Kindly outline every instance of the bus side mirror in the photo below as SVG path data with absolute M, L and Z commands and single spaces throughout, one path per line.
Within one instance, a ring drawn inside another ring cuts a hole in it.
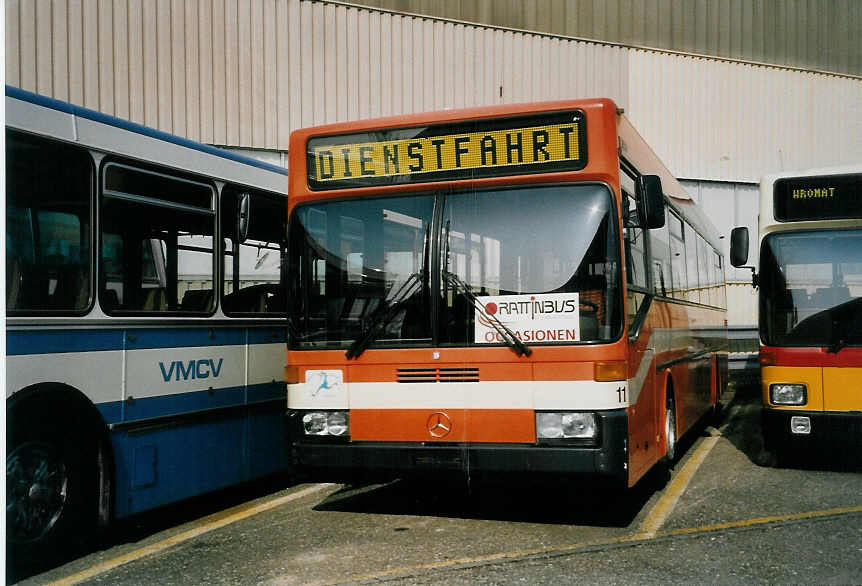
M 749 248 L 749 232 L 747 227 L 737 227 L 732 229 L 731 235 L 730 252 L 730 261 L 733 266 L 739 268 L 747 268 L 751 270 L 752 276 L 752 286 L 756 288 L 759 287 L 759 278 L 753 266 L 745 266 L 748 260 Z
M 248 236 L 250 217 L 250 194 L 247 192 L 243 192 L 240 196 L 237 207 L 237 243 L 244 243 Z
M 749 232 L 747 227 L 734 227 L 731 232 L 730 255 L 730 261 L 733 266 L 739 268 L 744 266 L 748 261 L 749 249 Z
M 644 202 L 646 219 L 646 229 L 652 229 L 662 228 L 665 224 L 664 197 L 660 178 L 656 175 L 642 175 L 637 178 L 636 188 L 639 198 Z

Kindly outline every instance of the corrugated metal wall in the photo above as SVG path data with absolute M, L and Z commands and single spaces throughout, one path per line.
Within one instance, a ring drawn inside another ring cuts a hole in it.
M 767 172 L 811 167 L 823 162 L 846 163 L 862 160 L 862 79 L 820 74 L 639 50 L 630 50 L 629 115 L 635 125 L 669 167 L 680 177 L 729 181 L 757 182 Z
M 857 0 L 442 0 L 357 0 L 357 3 L 405 12 L 507 27 L 649 47 L 825 71 L 862 75 L 862 3 Z
M 703 59 L 363 9 L 333 3 L 286 0 L 6 0 L 6 82 L 207 143 L 247 148 L 286 150 L 290 129 L 328 122 L 434 109 L 571 97 L 609 96 L 626 108 L 632 121 L 678 176 L 682 178 L 753 182 L 766 172 L 803 166 L 836 164 L 862 160 L 862 78 L 827 75 Z

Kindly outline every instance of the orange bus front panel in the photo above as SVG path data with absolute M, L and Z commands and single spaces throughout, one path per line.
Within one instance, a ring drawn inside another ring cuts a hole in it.
M 351 437 L 353 441 L 409 442 L 457 442 L 480 443 L 523 443 L 532 444 L 536 442 L 534 410 L 513 409 L 357 409 L 350 412 Z

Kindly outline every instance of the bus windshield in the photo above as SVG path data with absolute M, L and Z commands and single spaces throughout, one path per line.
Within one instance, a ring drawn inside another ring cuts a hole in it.
M 760 324 L 763 343 L 775 346 L 826 346 L 837 352 L 846 345 L 862 345 L 862 229 L 772 234 L 766 237 L 762 246 L 760 281 L 762 292 L 760 296 Z
M 319 202 L 295 208 L 289 229 L 291 345 L 301 348 L 346 348 L 373 332 L 372 347 L 506 345 L 491 322 L 496 318 L 527 344 L 615 341 L 622 330 L 618 235 L 610 190 L 601 184 L 524 186 L 429 194 Z M 470 301 L 471 294 L 480 301 L 481 307 Z

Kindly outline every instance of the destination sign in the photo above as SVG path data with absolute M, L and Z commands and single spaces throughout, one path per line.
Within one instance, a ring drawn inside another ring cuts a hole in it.
M 586 165 L 586 141 L 584 115 L 580 110 L 527 116 L 474 120 L 466 122 L 384 130 L 311 138 L 307 144 L 308 182 L 312 189 L 334 189 L 487 177 L 533 173 L 579 170 Z
M 862 175 L 858 174 L 785 178 L 776 181 L 774 187 L 774 206 L 775 218 L 780 221 L 792 221 L 855 218 L 862 218 Z

